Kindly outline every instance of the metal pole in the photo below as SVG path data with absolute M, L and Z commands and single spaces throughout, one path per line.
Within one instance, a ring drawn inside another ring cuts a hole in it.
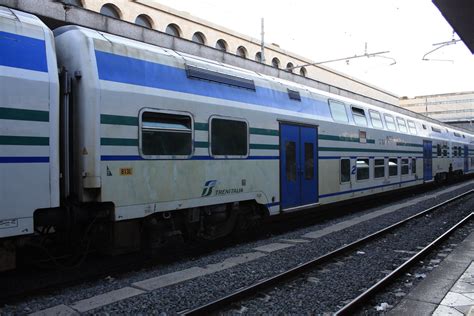
M 262 16 L 261 21 L 261 62 L 264 63 L 265 63 L 264 45 L 264 19 Z

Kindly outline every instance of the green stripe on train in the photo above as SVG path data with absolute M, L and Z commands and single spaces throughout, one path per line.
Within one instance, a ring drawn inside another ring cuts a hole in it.
M 399 146 L 414 147 L 418 147 L 422 148 L 424 146 L 421 144 L 409 143 L 401 142 L 397 142 L 396 145 Z
M 134 126 L 138 126 L 138 122 L 139 122 L 137 117 L 124 116 L 101 114 L 101 124 L 118 125 Z M 279 130 L 264 129 L 260 128 L 250 128 L 250 134 L 260 135 L 279 136 Z M 194 122 L 194 130 L 205 131 L 209 131 L 209 125 L 210 124 L 206 123 Z
M 342 136 L 330 135 L 325 135 L 321 134 L 317 137 L 321 140 L 341 141 L 348 142 L 354 142 L 358 143 L 360 142 L 360 138 Z M 376 141 L 372 139 L 368 139 L 367 138 L 366 143 L 374 144 L 375 142 Z
M 30 121 L 49 122 L 49 111 L 32 110 L 20 109 L 0 107 L 0 119 L 13 120 Z
M 275 136 L 279 136 L 279 131 L 277 130 L 268 129 L 258 128 L 250 128 L 250 134 L 259 135 Z
M 137 139 L 115 138 L 101 138 L 101 145 L 104 146 L 138 146 L 139 143 Z M 265 149 L 278 150 L 279 146 L 278 145 L 266 144 L 250 144 L 250 149 Z M 204 141 L 195 141 L 194 143 L 194 147 L 197 148 L 207 148 L 209 147 L 209 143 Z
M 203 123 L 195 122 L 194 125 L 195 130 L 206 131 L 210 130 L 209 129 L 209 127 L 208 123 Z
M 194 144 L 195 148 L 207 148 L 209 147 L 209 143 L 208 142 L 200 141 L 195 141 Z
M 138 126 L 138 118 L 136 117 L 125 116 L 111 115 L 102 114 L 101 117 L 101 124 L 119 125 L 134 126 Z
M 0 145 L 20 145 L 41 146 L 48 146 L 49 144 L 49 139 L 48 137 L 44 137 L 22 136 L 0 136 Z

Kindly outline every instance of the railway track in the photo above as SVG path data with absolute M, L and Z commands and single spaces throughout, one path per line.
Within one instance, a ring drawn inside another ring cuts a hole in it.
M 298 277 L 307 272 L 315 269 L 319 267 L 323 264 L 329 262 L 377 239 L 394 231 L 412 220 L 425 216 L 433 212 L 473 193 L 474 189 L 464 193 L 431 207 L 405 219 L 339 248 L 326 254 L 269 278 L 265 279 L 246 287 L 240 289 L 228 295 L 192 309 L 184 310 L 179 312 L 180 315 L 200 315 L 212 313 L 225 309 L 232 304 L 255 295 L 274 286 L 282 285 Z M 389 283 L 424 256 L 456 230 L 474 217 L 473 213 L 471 213 L 420 251 L 389 274 L 356 298 L 337 312 L 338 315 L 348 315 L 352 313 L 376 293 Z
M 127 255 L 110 258 L 93 256 L 84 261 L 81 266 L 56 268 L 52 265 L 41 268 L 36 267 L 30 263 L 21 270 L 0 274 L 0 306 L 21 300 L 25 298 L 41 294 L 43 295 L 61 288 L 83 282 L 92 281 L 105 278 L 111 275 L 118 275 L 132 271 L 154 267 L 181 259 L 198 256 L 227 247 L 236 243 L 262 238 L 263 235 L 270 235 L 279 234 L 319 222 L 325 219 L 334 218 L 345 215 L 337 209 L 330 208 L 321 214 L 308 213 L 297 216 L 287 216 L 280 220 L 285 225 L 278 225 L 278 221 L 272 220 L 272 226 L 265 228 L 252 236 L 248 236 L 242 240 L 236 241 L 223 240 L 206 245 L 201 244 L 190 247 L 180 247 L 180 253 L 166 252 L 157 258 L 147 259 L 141 254 L 134 255 L 132 259 Z M 352 205 L 358 210 L 377 206 L 381 202 L 374 199 L 363 202 L 357 202 Z M 397 198 L 405 198 L 409 195 L 407 190 L 397 197 L 390 196 L 384 197 L 384 203 L 397 201 Z M 422 194 L 433 189 L 432 186 L 413 189 L 410 194 Z
M 112 276 L 112 279 L 121 279 L 121 274 L 125 274 L 124 276 L 125 280 L 127 272 L 135 271 L 144 269 L 144 272 L 140 271 L 146 278 L 148 274 L 146 270 L 150 270 L 153 274 L 153 270 L 157 270 L 166 269 L 171 272 L 173 272 L 169 268 L 175 269 L 177 269 L 173 267 L 173 262 L 178 260 L 176 256 L 174 261 L 170 260 L 170 262 L 166 262 L 163 264 L 162 260 L 154 260 L 140 263 L 132 262 L 128 259 L 128 263 L 122 264 L 118 264 L 125 268 L 117 268 L 117 264 L 111 264 L 109 269 L 103 267 L 105 266 L 96 260 L 92 265 L 95 272 L 91 274 L 84 273 L 84 270 L 70 271 L 66 271 L 68 273 L 64 273 L 65 271 L 57 271 L 56 275 L 57 274 L 66 274 L 69 279 L 66 281 L 63 279 L 58 278 L 59 280 L 58 282 L 52 285 L 50 284 L 45 287 L 41 286 L 37 287 L 33 291 L 23 292 L 16 295 L 12 295 L 15 297 L 7 297 L 9 296 L 5 291 L 1 290 L 2 288 L 9 289 L 8 283 L 0 282 L 3 284 L 0 288 L 0 307 L 2 302 L 12 306 L 12 303 L 16 305 L 31 306 L 27 302 L 26 304 L 21 302 L 29 301 L 36 296 L 41 295 L 42 297 L 50 295 L 55 295 L 54 293 L 62 292 L 64 288 L 65 289 L 72 286 L 79 285 L 79 288 L 83 287 L 80 284 L 85 281 L 89 281 L 88 282 L 101 284 L 105 282 L 109 282 L 106 280 Z M 177 313 L 179 310 L 184 312 L 189 311 L 197 304 L 195 302 L 193 305 L 191 298 L 189 303 L 191 304 L 183 303 L 187 305 L 181 307 L 175 306 L 179 308 L 173 309 L 174 308 L 169 309 L 165 306 L 165 310 L 169 311 L 173 311 L 173 313 Z M 436 208 L 456 200 L 461 197 L 456 197 L 445 202 L 439 205 L 434 206 L 433 208 Z M 286 238 L 284 237 L 278 237 L 281 229 L 274 229 L 273 232 L 276 238 Z M 336 249 L 338 243 L 336 242 L 335 247 L 328 247 L 326 251 L 319 251 L 318 256 L 324 253 L 330 249 Z M 219 246 L 215 246 L 209 251 L 216 251 L 220 252 L 223 248 Z M 216 261 L 211 258 L 203 260 L 206 262 L 203 266 L 210 263 L 215 263 Z M 298 262 L 304 262 L 311 256 L 306 256 L 306 259 L 302 260 L 296 260 L 294 264 L 290 265 L 289 266 L 295 266 L 295 264 L 299 264 Z M 198 305 L 209 300 L 209 296 L 207 299 L 197 299 Z M 348 243 L 357 238 L 357 234 L 353 236 L 346 239 Z M 303 227 L 308 225 L 311 226 L 307 218 L 306 218 L 303 224 L 299 226 L 304 226 Z M 421 208 L 421 204 L 420 207 L 416 207 L 416 208 L 409 212 L 409 214 L 412 214 Z M 290 226 L 288 221 L 285 221 L 285 226 L 289 226 L 299 228 L 296 224 Z M 191 253 L 191 257 L 194 257 L 202 255 L 202 253 L 197 254 L 196 252 Z M 262 237 L 261 234 L 259 236 L 255 236 L 251 238 L 251 242 L 255 241 L 255 238 L 260 239 L 259 237 Z M 186 261 L 187 257 L 179 254 L 179 258 Z M 396 220 L 400 219 L 403 215 L 398 217 L 398 219 L 390 220 L 386 223 L 392 223 Z M 49 279 L 46 281 L 50 281 L 47 272 L 42 279 Z M 77 278 L 76 278 L 71 274 L 75 273 L 82 276 Z M 13 284 L 13 282 L 18 283 L 14 278 L 10 278 L 11 282 L 9 283 Z M 219 293 L 224 293 L 228 294 L 232 291 L 230 287 L 229 290 Z M 216 292 L 216 295 L 212 295 L 211 297 L 217 297 L 223 294 L 218 294 L 219 292 Z M 269 273 L 262 275 L 270 275 L 279 270 L 276 270 Z M 244 284 L 249 284 L 253 282 L 258 279 L 258 277 L 253 280 Z M 395 199 L 396 203 L 401 203 L 399 195 L 399 199 Z M 7 310 L 12 310 L 12 307 L 7 307 Z M 387 201 L 385 199 L 383 203 L 378 203 L 382 205 Z M 33 304 L 36 305 L 35 299 L 33 299 Z M 432 205 L 436 202 L 432 201 L 434 202 L 430 202 L 430 205 Z M 358 212 L 355 216 L 358 217 L 360 216 Z M 330 227 L 323 224 L 322 227 Z M 383 224 L 377 227 L 382 227 L 382 225 L 389 225 L 387 224 Z M 374 229 L 366 230 L 368 231 L 374 231 L 375 227 Z M 36 274 L 30 271 L 30 275 Z M 287 265 L 286 267 L 281 267 L 285 270 L 288 266 Z M 298 231 L 296 234 L 297 235 L 301 234 Z M 223 247 L 229 246 L 227 243 Z M 111 284 L 111 288 L 114 288 L 113 284 Z M 353 217 L 354 215 L 350 215 L 349 218 Z M 243 245 L 242 247 L 246 248 L 247 246 Z M 448 196 L 452 197 L 453 193 Z M 472 193 L 470 191 L 465 194 Z M 362 232 L 359 236 L 363 236 Z M 373 284 L 368 282 L 365 284 Z M 237 285 L 234 289 L 238 289 Z M 407 199 L 407 196 L 402 197 Z M 339 243 L 340 246 L 344 243 Z M 294 277 L 298 276 L 296 273 Z M 189 285 L 193 288 L 195 286 Z M 335 222 L 338 223 L 339 219 Z M 86 264 L 90 264 L 87 261 Z M 283 271 L 280 268 L 279 271 Z M 33 283 L 37 283 L 34 280 Z M 194 282 L 188 282 L 191 284 Z M 87 288 L 87 285 L 83 286 Z M 103 287 L 100 284 L 99 287 Z M 335 308 L 330 310 L 336 310 Z M 167 265 L 172 265 L 169 267 Z M 35 309 L 33 307 L 33 312 Z M 245 244 L 245 241 L 242 242 Z M 99 269 L 96 268 L 99 267 Z M 347 299 L 344 300 L 347 301 Z

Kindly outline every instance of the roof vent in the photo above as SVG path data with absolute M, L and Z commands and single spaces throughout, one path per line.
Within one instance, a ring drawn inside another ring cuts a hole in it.
M 199 79 L 219 83 L 251 90 L 256 90 L 255 84 L 253 80 L 248 79 L 241 77 L 235 76 L 214 71 L 193 66 L 186 65 L 186 73 L 188 78 L 193 79 Z
M 301 101 L 301 97 L 299 91 L 288 89 L 287 88 L 289 98 L 293 100 Z

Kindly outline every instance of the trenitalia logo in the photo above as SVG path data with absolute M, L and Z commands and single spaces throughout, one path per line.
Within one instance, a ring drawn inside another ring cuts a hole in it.
M 212 193 L 213 188 L 214 188 L 217 183 L 217 180 L 210 180 L 206 182 L 205 183 L 204 188 L 201 196 L 204 197 L 210 196 Z

